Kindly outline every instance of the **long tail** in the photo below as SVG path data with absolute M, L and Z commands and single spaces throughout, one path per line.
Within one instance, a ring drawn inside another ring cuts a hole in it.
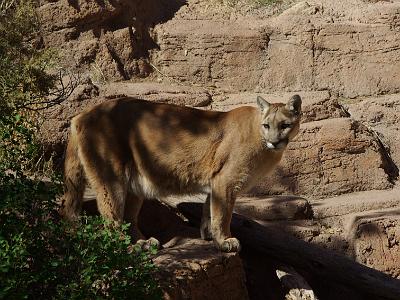
M 63 217 L 70 220 L 75 220 L 79 215 L 82 207 L 83 195 L 85 190 L 86 182 L 84 171 L 79 155 L 78 146 L 78 139 L 74 124 L 74 120 L 71 121 L 71 133 L 69 139 L 65 157 L 64 170 L 64 175 L 65 191 L 60 212 Z

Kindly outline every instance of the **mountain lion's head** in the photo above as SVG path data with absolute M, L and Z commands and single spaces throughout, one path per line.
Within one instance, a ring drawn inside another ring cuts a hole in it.
M 296 136 L 299 130 L 299 126 L 301 111 L 301 107 L 302 101 L 299 95 L 293 95 L 286 104 L 278 103 L 272 104 L 259 96 L 257 98 L 257 103 L 262 115 L 261 122 L 261 133 L 263 137 L 264 144 L 268 149 L 278 150 L 286 148 L 287 144 Z

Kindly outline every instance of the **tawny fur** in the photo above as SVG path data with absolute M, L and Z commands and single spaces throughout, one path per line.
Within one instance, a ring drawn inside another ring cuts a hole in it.
M 137 225 L 137 218 L 144 198 L 160 198 L 170 195 L 209 193 L 204 207 L 201 234 L 204 239 L 212 238 L 223 251 L 238 251 L 240 246 L 238 240 L 231 237 L 229 228 L 235 199 L 238 194 L 251 188 L 278 164 L 287 144 L 298 133 L 301 99 L 295 95 L 287 104 L 270 104 L 261 98 L 258 99 L 259 108 L 245 106 L 226 112 L 207 111 L 186 107 L 164 104 L 158 104 L 131 98 L 115 99 L 96 106 L 80 114 L 72 119 L 70 136 L 65 159 L 65 179 L 66 191 L 64 196 L 62 213 L 68 218 L 75 219 L 79 214 L 82 204 L 83 193 L 87 182 L 96 190 L 98 209 L 103 216 L 118 223 L 125 221 L 131 222 L 136 233 L 143 238 Z M 290 124 L 290 128 L 281 129 L 281 124 L 286 123 Z M 264 128 L 267 122 L 270 129 Z

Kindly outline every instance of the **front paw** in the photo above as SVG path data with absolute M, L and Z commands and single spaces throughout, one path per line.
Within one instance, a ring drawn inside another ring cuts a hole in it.
M 228 238 L 224 240 L 219 245 L 220 250 L 223 252 L 229 253 L 230 252 L 239 252 L 241 248 L 241 246 L 239 240 L 235 238 Z

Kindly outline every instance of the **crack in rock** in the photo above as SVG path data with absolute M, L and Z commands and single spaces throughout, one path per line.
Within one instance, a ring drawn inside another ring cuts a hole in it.
M 360 120 L 356 120 L 351 114 L 348 109 L 346 109 L 343 105 L 339 103 L 339 105 L 344 113 L 353 120 L 359 125 L 363 126 L 368 133 L 373 137 L 378 147 L 379 153 L 382 159 L 382 167 L 388 177 L 388 181 L 392 184 L 395 184 L 399 176 L 399 168 L 393 160 L 390 153 L 390 147 L 384 143 L 380 136 L 378 132 L 376 131 L 370 126 L 367 123 Z

